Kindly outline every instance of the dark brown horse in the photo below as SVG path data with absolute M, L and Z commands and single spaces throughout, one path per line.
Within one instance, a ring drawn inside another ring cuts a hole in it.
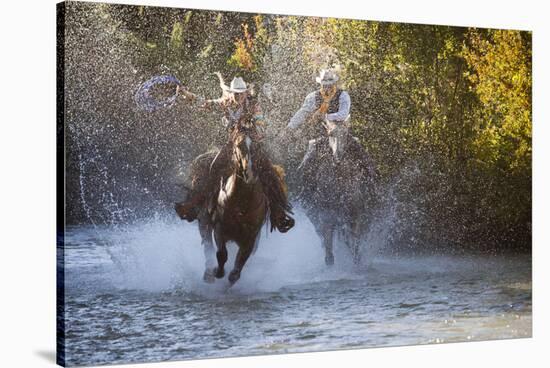
M 198 216 L 199 227 L 206 260 L 204 280 L 211 283 L 217 278 L 223 278 L 225 274 L 225 264 L 228 258 L 227 243 L 231 241 L 235 242 L 239 249 L 235 261 L 234 266 L 228 277 L 230 284 L 234 284 L 240 277 L 241 271 L 255 248 L 259 239 L 260 231 L 268 216 L 268 203 L 258 174 L 259 170 L 263 170 L 265 165 L 271 164 L 264 155 L 253 128 L 237 125 L 231 130 L 229 143 L 219 152 L 212 152 L 199 156 L 194 162 L 191 168 L 192 187 L 202 184 L 195 181 L 205 177 L 205 171 L 221 172 L 219 179 L 219 185 L 209 199 L 206 207 L 201 210 Z M 222 166 L 222 170 L 212 170 L 213 166 Z M 212 239 L 214 235 L 216 251 Z M 216 256 L 217 266 L 214 258 L 214 252 Z
M 322 240 L 325 251 L 325 263 L 331 266 L 334 262 L 333 245 L 335 234 L 345 243 L 351 252 L 355 265 L 361 261 L 361 238 L 367 231 L 375 203 L 374 187 L 375 183 L 375 171 L 373 163 L 361 145 L 351 134 L 345 125 L 338 125 L 328 122 L 323 122 L 327 131 L 326 137 L 310 142 L 310 148 L 299 168 L 301 179 L 299 199 L 308 216 Z

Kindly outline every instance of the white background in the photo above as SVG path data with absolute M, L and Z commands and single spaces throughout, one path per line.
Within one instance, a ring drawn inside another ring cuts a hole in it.
M 55 349 L 55 0 L 17 1 L 3 2 L 0 11 L 0 179 L 0 280 L 1 284 L 0 337 L 0 367 L 41 367 L 54 365 Z M 129 365 L 125 367 L 254 367 L 307 366 L 390 367 L 394 366 L 431 367 L 525 367 L 548 366 L 550 307 L 548 295 L 548 227 L 548 191 L 549 129 L 549 27 L 550 19 L 543 1 L 414 1 L 380 0 L 371 3 L 347 0 L 317 0 L 309 2 L 282 0 L 261 3 L 257 0 L 216 1 L 212 0 L 192 1 L 143 0 L 120 2 L 138 4 L 305 15 L 329 16 L 375 20 L 523 29 L 533 31 L 534 61 L 534 204 L 534 246 L 533 339 L 420 346 L 416 347 L 368 349 L 340 352 L 314 353 L 153 364 Z

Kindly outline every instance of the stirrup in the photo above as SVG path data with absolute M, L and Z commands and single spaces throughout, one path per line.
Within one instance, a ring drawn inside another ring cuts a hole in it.
M 275 228 L 281 233 L 285 233 L 295 226 L 295 220 L 291 217 L 285 214 L 281 217 L 275 221 L 274 220 L 275 224 L 272 224 L 272 231 L 274 227 Z

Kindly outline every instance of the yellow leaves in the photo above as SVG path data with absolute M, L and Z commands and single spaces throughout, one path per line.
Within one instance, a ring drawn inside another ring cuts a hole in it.
M 263 16 L 257 15 L 253 17 L 255 27 L 254 34 L 249 31 L 249 25 L 245 23 L 241 25 L 243 33 L 243 36 L 235 41 L 235 50 L 228 62 L 230 64 L 238 67 L 244 70 L 253 72 L 257 70 L 262 61 L 264 52 L 270 41 L 267 31 L 263 23 Z
M 245 41 L 240 39 L 235 42 L 235 50 L 233 54 L 230 59 L 230 63 L 232 63 L 245 70 L 253 70 L 254 66 L 253 60 Z
M 217 14 L 215 22 L 216 25 L 219 26 L 221 25 L 223 17 L 223 12 L 222 14 L 221 12 Z
M 182 48 L 181 47 L 183 40 L 183 24 L 180 22 L 176 21 L 173 26 L 170 39 L 170 44 L 171 48 L 176 49 Z
M 470 46 L 464 46 L 462 54 L 471 70 L 467 77 L 472 84 L 475 92 L 482 104 L 482 114 L 490 123 L 480 135 L 478 141 L 478 146 L 487 145 L 483 150 L 492 149 L 494 155 L 507 162 L 510 169 L 530 166 L 530 141 L 532 125 L 531 118 L 531 52 L 530 43 L 526 43 L 520 31 L 498 30 L 490 30 L 487 35 L 483 35 L 481 31 L 471 29 L 468 35 Z
M 243 38 L 237 39 L 235 42 L 235 50 L 229 61 L 229 63 L 237 66 L 242 69 L 246 70 L 251 71 L 255 70 L 255 65 L 253 59 L 252 53 L 254 45 L 254 42 L 250 33 L 248 30 L 248 24 L 242 24 Z
M 267 32 L 263 24 L 263 16 L 261 15 L 257 15 L 253 17 L 256 31 L 256 37 L 260 38 L 264 38 L 267 36 Z
M 253 42 L 252 37 L 249 32 L 248 29 L 248 24 L 242 24 L 243 31 L 244 35 L 244 41 L 246 44 L 247 49 L 252 49 L 253 45 Z
M 184 23 L 187 24 L 189 23 L 193 14 L 193 11 L 188 11 L 188 13 L 187 11 L 184 19 Z
M 456 48 L 457 46 L 453 38 L 448 38 L 444 40 L 443 44 L 444 44 L 440 51 L 438 52 L 437 56 L 438 60 L 444 60 L 450 57 L 451 56 L 456 54 Z
M 390 58 L 385 58 L 383 62 L 383 70 L 387 72 L 395 71 L 396 69 L 396 65 L 392 59 Z

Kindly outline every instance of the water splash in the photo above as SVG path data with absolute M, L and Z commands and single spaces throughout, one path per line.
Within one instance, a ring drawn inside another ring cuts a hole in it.
M 91 238 L 90 242 L 96 245 L 94 262 L 100 259 L 107 253 L 114 266 L 104 276 L 109 279 L 108 284 L 120 289 L 132 289 L 156 291 L 181 291 L 206 295 L 219 295 L 226 292 L 229 285 L 226 279 L 219 280 L 213 285 L 205 284 L 201 277 L 204 271 L 204 256 L 197 225 L 183 222 L 171 215 L 164 214 L 126 226 L 91 226 L 87 231 Z M 231 288 L 231 292 L 248 294 L 260 292 L 271 292 L 286 287 L 332 280 L 351 279 L 364 276 L 372 259 L 363 258 L 364 265 L 354 267 L 348 249 L 340 244 L 335 247 L 336 264 L 332 267 L 327 267 L 324 263 L 324 251 L 313 226 L 301 211 L 297 211 L 297 225 L 291 232 L 284 234 L 263 231 L 258 249 L 248 262 L 238 283 Z M 226 267 L 230 270 L 237 251 L 236 245 L 230 243 L 228 247 L 229 253 L 229 260 Z M 90 259 L 71 258 L 66 261 L 69 268 L 78 267 L 80 262 L 89 263 Z M 74 234 L 69 231 L 67 244 L 83 242 L 77 238 L 72 238 L 83 231 L 80 227 Z M 369 246 L 376 248 L 376 236 L 371 236 Z

